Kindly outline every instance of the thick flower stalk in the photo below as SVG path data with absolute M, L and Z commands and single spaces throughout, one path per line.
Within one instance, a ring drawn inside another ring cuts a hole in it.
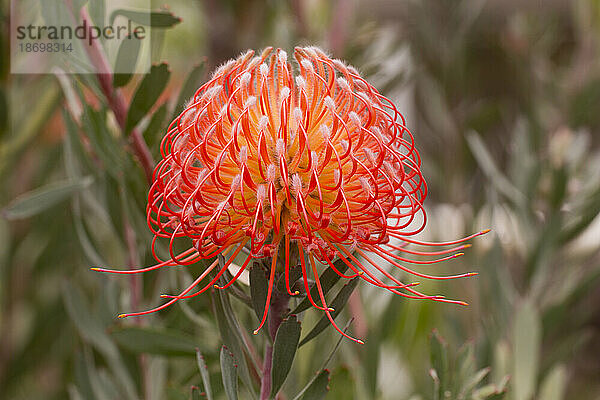
M 162 159 L 156 168 L 147 206 L 148 223 L 155 235 L 153 250 L 158 265 L 133 271 L 98 270 L 125 273 L 144 272 L 167 266 L 186 265 L 223 255 L 226 262 L 219 264 L 218 258 L 187 288 L 164 304 L 151 310 L 121 315 L 128 316 L 141 315 L 160 310 L 182 299 L 194 297 L 214 287 L 236 258 L 245 255 L 245 260 L 233 278 L 219 289 L 228 288 L 255 259 L 271 259 L 266 307 L 258 331 L 266 321 L 279 259 L 283 260 L 286 289 L 291 296 L 300 294 L 289 279 L 290 255 L 297 250 L 305 293 L 314 307 L 324 312 L 338 331 L 345 335 L 334 322 L 319 280 L 319 271 L 328 265 L 344 278 L 361 277 L 366 282 L 404 297 L 462 304 L 463 302 L 420 292 L 415 287 L 418 282 L 403 282 L 381 265 L 390 264 L 405 272 L 424 279 L 450 279 L 470 276 L 475 273 L 447 276 L 433 276 L 409 268 L 406 264 L 429 264 L 457 257 L 468 244 L 460 244 L 486 231 L 453 242 L 427 243 L 412 238 L 427 224 L 423 203 L 427 194 L 427 187 L 421 171 L 421 161 L 403 117 L 391 101 L 364 80 L 354 68 L 328 56 L 317 47 L 295 48 L 295 70 L 285 51 L 268 48 L 257 57 L 252 50 L 220 67 L 208 82 L 199 88 L 181 115 L 172 122 L 162 142 Z M 157 238 L 169 240 L 170 258 L 162 261 L 154 251 Z M 181 238 L 191 239 L 191 248 L 179 254 L 174 253 L 174 242 Z M 451 247 L 435 251 L 410 250 L 407 245 Z M 346 275 L 333 263 L 337 258 L 348 266 Z M 314 281 L 319 295 L 316 299 L 311 296 L 309 281 Z

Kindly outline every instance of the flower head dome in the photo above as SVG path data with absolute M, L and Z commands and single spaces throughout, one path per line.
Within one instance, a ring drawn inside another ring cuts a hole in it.
M 216 259 L 186 290 L 154 310 L 123 315 L 139 315 L 161 309 L 180 299 L 195 296 L 214 286 L 240 253 L 248 255 L 239 271 L 225 287 L 232 284 L 253 259 L 271 258 L 268 299 L 261 325 L 266 320 L 278 259 L 283 259 L 287 292 L 294 296 L 289 280 L 290 253 L 298 254 L 306 293 L 313 306 L 324 311 L 335 326 L 319 281 L 318 270 L 328 265 L 345 278 L 360 277 L 369 283 L 405 297 L 459 303 L 463 302 L 423 294 L 413 287 L 417 283 L 403 283 L 381 266 L 381 260 L 418 277 L 444 280 L 473 274 L 438 277 L 416 272 L 400 263 L 429 263 L 455 257 L 465 245 L 433 252 L 406 249 L 407 244 L 429 245 L 410 238 L 424 228 L 426 221 L 423 205 L 428 189 L 422 175 L 420 158 L 404 119 L 392 102 L 364 80 L 355 69 L 313 47 L 294 49 L 294 63 L 283 50 L 267 48 L 258 57 L 252 50 L 218 68 L 208 82 L 199 88 L 181 115 L 172 122 L 162 142 L 162 159 L 156 168 L 148 199 L 148 222 L 156 237 L 170 240 L 171 258 L 151 267 L 125 273 L 145 271 L 171 265 L 187 265 L 222 254 L 226 261 L 220 265 Z M 180 254 L 174 254 L 173 244 L 177 238 L 190 238 L 194 246 Z M 430 261 L 410 261 L 406 255 L 450 255 Z M 315 279 L 320 298 L 312 299 L 308 279 Z M 346 276 L 332 262 L 338 258 L 349 268 Z M 437 245 L 455 245 L 484 232 L 466 238 Z M 212 279 L 205 279 L 213 269 Z

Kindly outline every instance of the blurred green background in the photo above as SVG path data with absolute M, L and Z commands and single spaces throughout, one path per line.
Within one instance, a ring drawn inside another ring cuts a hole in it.
M 166 8 L 183 21 L 153 34 L 152 59 L 169 62 L 170 78 L 164 91 L 138 126 L 156 159 L 159 141 L 178 105 L 180 90 L 192 70 L 191 82 L 202 82 L 208 71 L 244 50 L 275 46 L 291 51 L 295 45 L 316 45 L 353 65 L 403 112 L 423 160 L 423 167 L 430 191 L 426 205 L 430 221 L 423 237 L 436 240 L 452 239 L 489 227 L 493 232 L 475 240 L 466 257 L 432 267 L 442 273 L 479 270 L 477 278 L 427 284 L 425 289 L 468 301 L 468 307 L 402 299 L 360 284 L 341 318 L 355 317 L 351 330 L 367 342 L 363 347 L 344 340 L 330 362 L 329 399 L 453 399 L 502 398 L 516 400 L 600 399 L 600 92 L 600 1 L 596 0 L 424 0 L 168 1 L 152 5 Z M 89 270 L 90 265 L 150 265 L 150 233 L 145 226 L 146 181 L 93 76 L 9 75 L 8 56 L 9 3 L 4 1 L 1 8 L 0 155 L 1 206 L 0 231 L 0 399 L 188 399 L 199 393 L 191 388 L 202 383 L 193 349 L 198 346 L 205 357 L 216 398 L 224 399 L 219 360 L 221 341 L 208 294 L 144 319 L 117 321 L 116 314 L 157 305 L 159 293 L 172 292 L 203 269 L 199 266 L 189 274 L 168 270 L 133 279 L 100 275 Z M 339 337 L 332 328 L 299 350 L 281 399 L 292 399 L 323 362 L 322 349 L 333 347 Z M 232 299 L 245 335 L 257 324 L 253 312 Z M 144 76 L 136 76 L 121 90 L 129 100 Z M 311 309 L 303 314 L 303 324 L 314 324 L 321 315 Z M 78 102 L 83 108 L 79 122 L 73 112 Z M 189 97 L 199 84 L 186 88 Z

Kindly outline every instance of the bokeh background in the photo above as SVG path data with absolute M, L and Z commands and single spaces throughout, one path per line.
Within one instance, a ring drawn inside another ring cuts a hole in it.
M 465 257 L 432 267 L 444 273 L 476 270 L 481 274 L 471 279 L 427 284 L 426 289 L 469 301 L 468 308 L 404 299 L 360 285 L 341 318 L 355 317 L 351 330 L 367 342 L 363 347 L 343 340 L 330 365 L 329 399 L 452 399 L 501 398 L 519 400 L 600 399 L 600 78 L 600 0 L 335 0 L 239 0 L 169 1 L 153 4 L 154 8 L 166 7 L 183 21 L 168 29 L 156 29 L 152 60 L 168 62 L 171 72 L 167 87 L 140 126 L 154 156 L 190 70 L 201 63 L 200 82 L 211 69 L 248 48 L 281 47 L 289 52 L 297 45 L 316 45 L 353 65 L 403 112 L 423 159 L 423 169 L 429 186 L 427 230 L 422 237 L 435 240 L 453 239 L 489 227 L 493 232 L 475 240 Z M 191 276 L 170 270 L 134 280 L 93 273 L 88 266 L 100 264 L 115 266 L 150 263 L 150 234 L 144 223 L 146 181 L 92 76 L 9 75 L 8 60 L 9 3 L 4 0 L 1 7 L 0 124 L 0 182 L 0 391 L 0 399 L 190 399 L 192 385 L 202 385 L 193 349 L 198 346 L 205 356 L 216 398 L 225 398 L 220 381 L 219 353 L 221 342 L 208 295 L 140 320 L 116 320 L 117 313 L 158 304 L 158 294 L 180 286 Z M 292 399 L 323 362 L 323 350 L 333 347 L 339 338 L 332 328 L 300 350 L 281 399 Z M 233 300 L 243 329 L 249 334 L 255 326 L 255 316 Z M 73 91 L 83 102 L 82 128 L 77 129 L 72 113 Z M 121 90 L 129 100 L 143 76 L 137 76 Z M 321 315 L 308 310 L 302 324 L 315 323 Z

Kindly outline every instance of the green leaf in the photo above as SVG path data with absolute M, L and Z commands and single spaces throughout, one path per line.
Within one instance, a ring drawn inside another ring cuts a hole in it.
M 194 94 L 201 85 L 206 65 L 204 61 L 195 66 L 190 72 L 180 90 L 177 101 L 174 108 L 174 112 L 172 116 L 171 120 L 174 120 L 183 110 L 187 102 L 193 99 Z
M 334 399 L 356 399 L 358 395 L 354 377 L 349 366 L 343 364 L 332 371 L 329 398 Z
M 122 347 L 134 353 L 144 353 L 169 356 L 194 356 L 198 343 L 192 338 L 175 331 L 158 330 L 153 328 L 145 327 L 126 327 L 112 332 L 111 337 Z
M 478 164 L 485 174 L 490 180 L 496 189 L 515 204 L 522 207 L 526 202 L 525 196 L 519 191 L 501 171 L 496 164 L 492 156 L 489 152 L 480 136 L 476 132 L 472 131 L 466 134 L 466 139 L 470 149 Z
M 191 389 L 191 396 L 192 400 L 201 400 L 203 395 L 200 389 L 200 388 L 193 386 Z
M 149 111 L 165 88 L 170 76 L 170 72 L 166 63 L 152 66 L 149 73 L 145 76 L 139 85 L 134 95 L 129 109 L 125 126 L 125 132 L 129 133 L 137 124 Z
M 167 112 L 167 104 L 165 103 L 160 106 L 153 114 L 150 120 L 143 133 L 143 135 L 147 143 L 149 149 L 155 154 L 159 154 L 159 146 L 160 142 L 167 127 L 163 125 Z
M 543 381 L 541 387 L 538 398 L 546 400 L 562 400 L 564 397 L 567 381 L 567 372 L 565 366 L 560 363 L 551 370 Z
M 326 295 L 333 286 L 338 282 L 341 277 L 329 266 L 321 275 L 319 279 L 321 283 L 323 294 Z M 292 311 L 288 314 L 299 314 L 312 306 L 307 296 L 299 305 Z M 346 264 L 338 260 L 334 264 L 337 269 L 343 274 L 348 268 Z M 316 285 L 313 285 L 310 291 L 312 298 L 318 298 L 319 294 Z
M 83 104 L 83 112 L 81 116 L 81 126 L 90 142 L 90 145 L 94 152 L 102 162 L 103 166 L 112 176 L 116 177 L 121 175 L 127 170 L 126 165 L 126 157 L 124 147 L 122 141 L 114 135 L 108 127 L 107 114 L 107 110 L 105 107 L 97 111 L 88 104 Z
M 448 386 L 449 378 L 449 364 L 447 343 L 437 330 L 433 330 L 430 336 L 430 360 L 432 369 L 435 375 L 431 374 L 435 382 L 436 376 L 439 381 L 438 398 L 443 398 L 442 395 Z
M 198 368 L 199 368 L 204 387 L 204 391 L 208 400 L 213 400 L 211 385 L 210 384 L 210 379 L 208 369 L 205 362 L 204 358 L 201 353 L 199 349 L 196 349 L 196 357 Z
M 323 399 L 326 395 L 329 389 L 328 385 L 329 383 L 329 372 L 326 368 L 319 373 L 314 381 L 308 386 L 304 392 L 303 400 L 318 400 Z
M 276 334 L 273 348 L 271 376 L 272 374 L 272 388 L 271 393 L 274 398 L 285 381 L 291 368 L 298 346 L 301 330 L 301 325 L 296 316 L 292 315 L 284 320 L 279 327 Z
M 464 381 L 464 386 L 461 392 L 462 398 L 468 398 L 471 394 L 471 392 L 475 389 L 477 385 L 481 383 L 485 377 L 489 374 L 491 368 L 487 367 L 480 370 L 468 379 L 469 380 Z
M 2 210 L 2 215 L 9 220 L 27 218 L 40 213 L 61 202 L 67 199 L 75 193 L 89 186 L 93 181 L 92 177 L 87 176 L 79 180 L 69 180 L 53 183 L 47 185 L 33 190 L 20 196 L 16 199 L 8 206 Z
M 130 36 L 123 39 L 119 47 L 114 67 L 113 87 L 121 87 L 125 85 L 129 82 L 133 75 L 140 51 L 141 41 Z
M 234 357 L 232 353 L 224 346 L 222 346 L 220 356 L 220 360 L 222 377 L 223 383 L 228 400 L 238 400 L 238 384 L 237 365 Z
M 567 169 L 563 166 L 564 167 L 556 168 L 552 173 L 552 189 L 550 195 L 549 201 L 554 210 L 559 210 L 564 200 L 567 193 L 567 186 L 569 179 Z
M 292 287 L 295 282 L 299 280 L 302 276 L 302 270 L 300 265 L 289 265 L 289 279 L 290 287 Z M 281 276 L 277 283 L 277 289 L 282 292 L 287 292 L 285 281 L 285 277 Z
M 100 26 L 105 26 L 105 15 L 106 11 L 105 0 L 93 0 L 88 2 L 88 7 L 90 15 L 95 25 Z
M 77 287 L 73 286 L 66 282 L 62 288 L 62 295 L 67 312 L 70 318 L 85 341 L 91 344 L 95 347 L 102 353 L 111 369 L 113 374 L 119 382 L 126 394 L 126 398 L 131 399 L 140 398 L 137 394 L 131 377 L 123 362 L 116 346 L 110 339 L 106 333 L 105 329 L 91 311 L 82 293 Z
M 342 287 L 334 299 L 329 306 L 335 310 L 331 312 L 331 316 L 334 320 L 343 309 L 352 293 L 356 287 L 359 281 L 359 277 L 355 277 Z M 299 345 L 300 347 L 313 339 L 331 324 L 326 315 L 324 315 L 315 326 L 302 340 Z
M 211 296 L 213 307 L 213 312 L 217 320 L 217 323 L 222 340 L 234 357 L 239 368 L 241 378 L 249 391 L 253 394 L 253 388 L 247 364 L 245 360 L 243 340 L 240 335 L 240 328 L 231 309 L 227 293 L 220 290 L 211 290 Z
M 249 274 L 251 298 L 254 310 L 259 321 L 262 319 L 266 303 L 268 287 L 268 281 L 265 272 L 260 263 L 254 262 Z
M 536 388 L 541 342 L 541 326 L 539 314 L 531 300 L 527 299 L 522 303 L 517 311 L 513 329 L 514 359 L 513 379 L 514 395 L 515 400 L 530 400 L 533 396 Z
M 472 342 L 468 342 L 460 348 L 456 358 L 457 375 L 459 383 L 461 384 L 467 381 L 475 372 L 475 366 L 474 347 Z
M 600 187 L 592 193 L 587 195 L 581 206 L 573 213 L 573 217 L 568 219 L 561 230 L 560 239 L 563 243 L 571 240 L 584 231 L 600 213 Z
M 110 25 L 113 25 L 116 17 L 120 15 L 134 22 L 144 25 L 159 28 L 166 28 L 174 26 L 181 22 L 181 18 L 174 16 L 171 12 L 165 11 L 141 11 L 122 9 L 117 9 L 112 12 L 110 16 Z
M 504 388 L 500 388 L 493 384 L 490 384 L 476 390 L 473 395 L 473 399 L 476 400 L 484 399 L 491 400 L 498 400 L 503 399 L 506 391 Z

